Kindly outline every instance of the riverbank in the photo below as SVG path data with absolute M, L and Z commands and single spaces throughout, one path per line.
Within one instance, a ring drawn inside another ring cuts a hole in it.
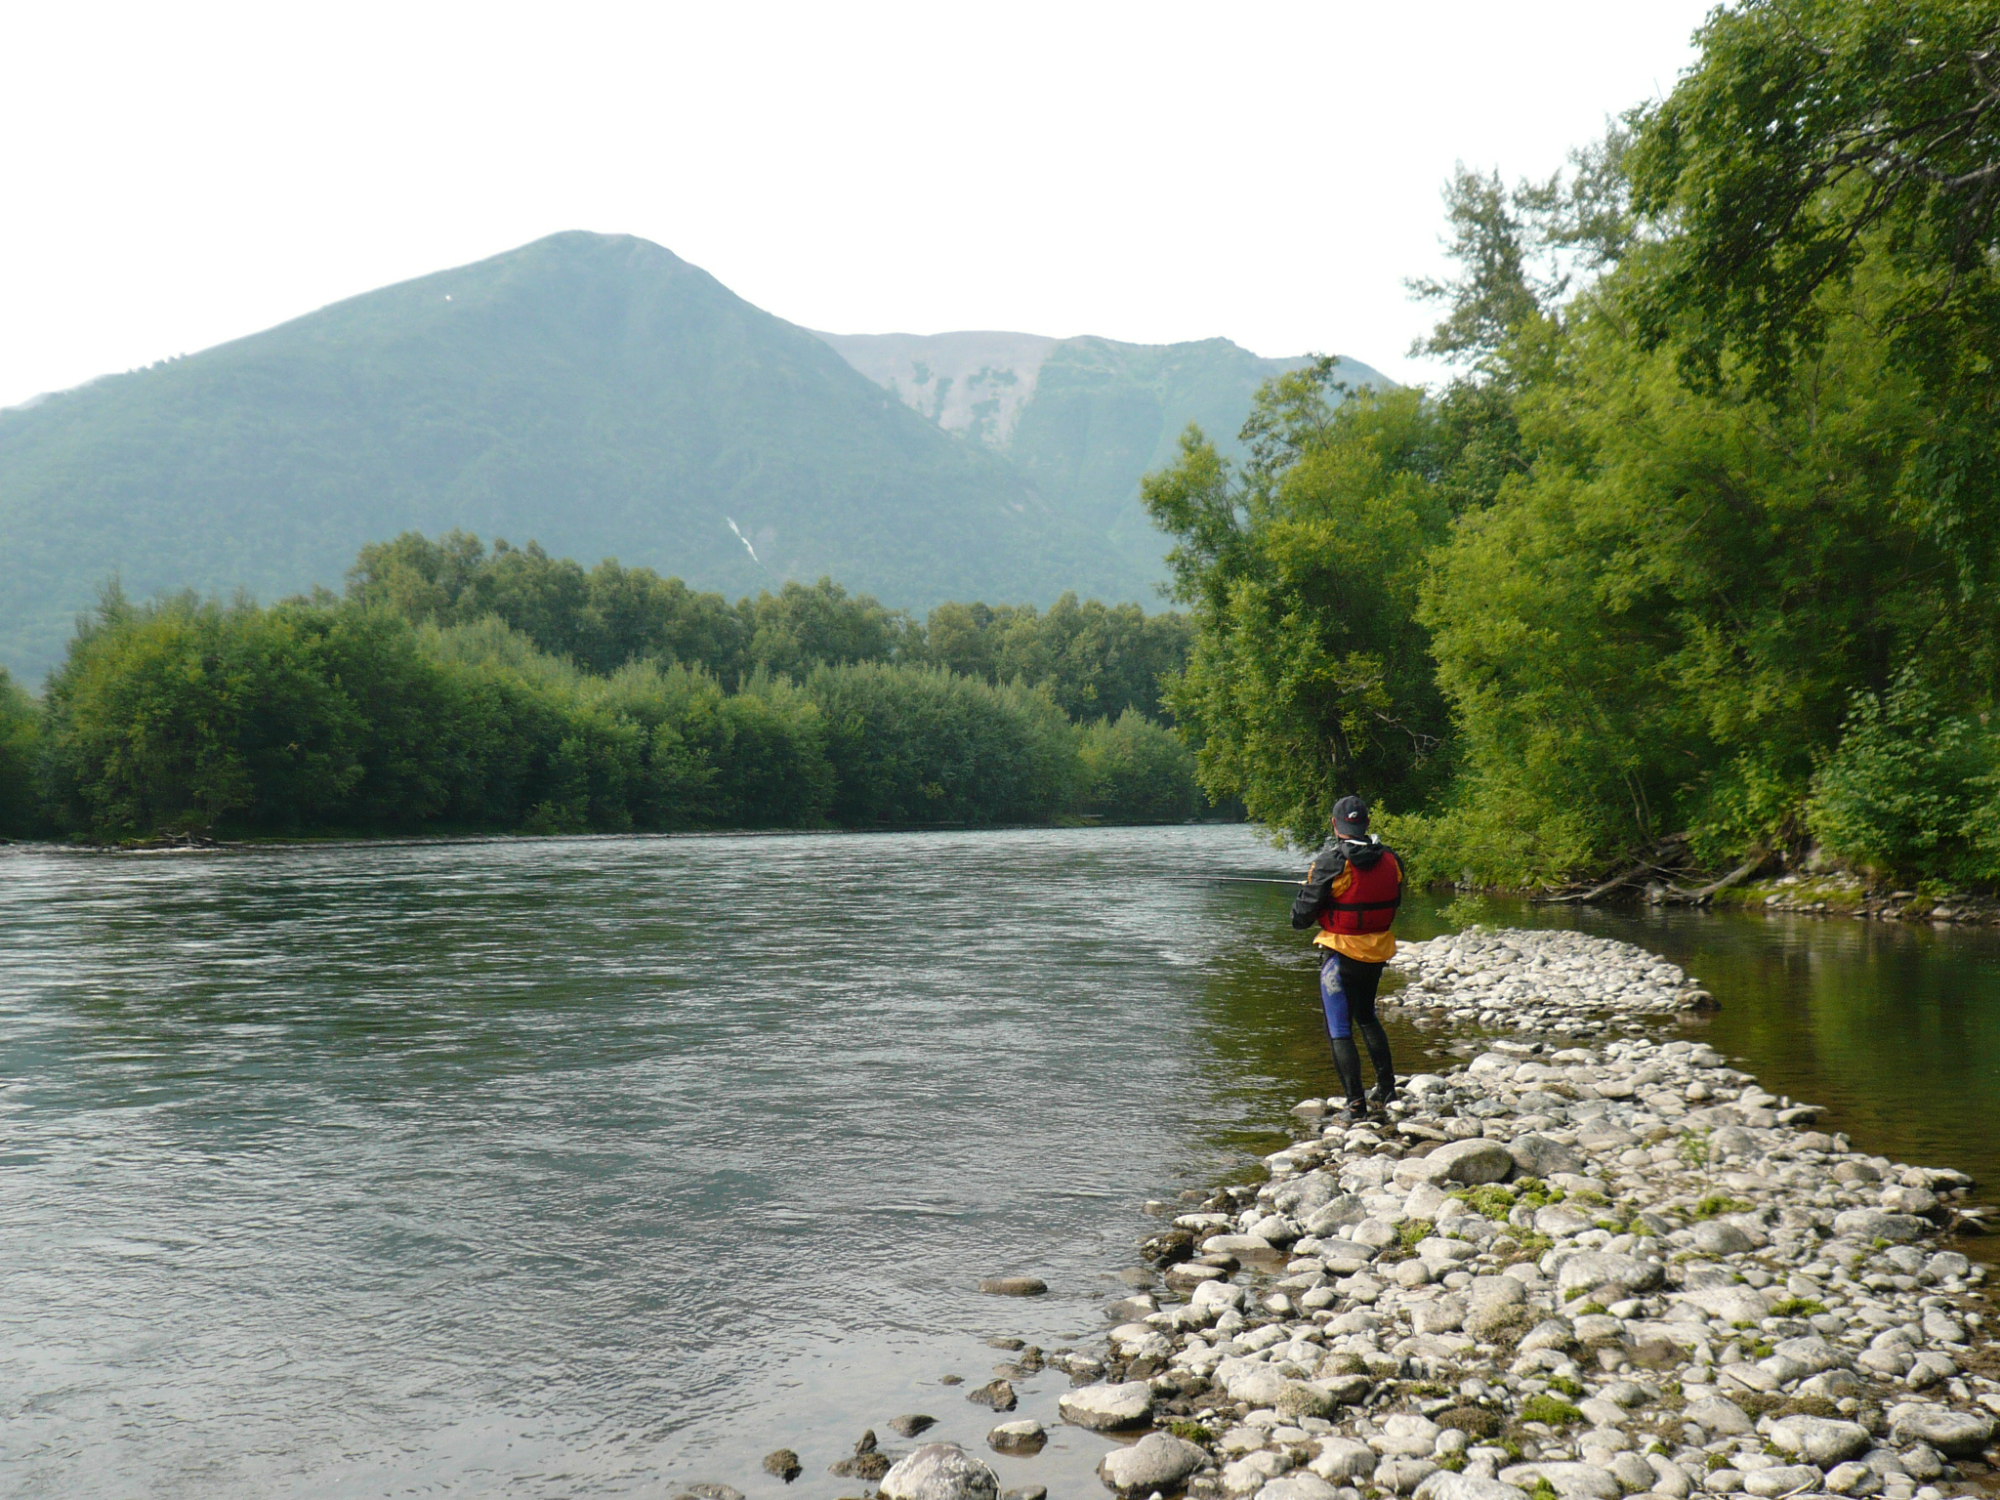
M 1871 886 L 1858 875 L 1837 872 L 1821 874 L 1792 873 L 1720 894 L 1717 903 L 1746 910 L 1854 917 L 1869 920 L 1946 925 L 2000 925 L 2000 899 L 1968 893 L 1928 889 L 1885 889 Z
M 1303 1139 L 1266 1159 L 1270 1181 L 1220 1192 L 1145 1243 L 1160 1280 L 1116 1307 L 1108 1362 L 1073 1354 L 1064 1417 L 1106 1431 L 1155 1430 L 1105 1457 L 1099 1475 L 1118 1492 L 1277 1500 L 1358 1500 L 1372 1492 L 1441 1500 L 1614 1500 L 1621 1495 L 1782 1497 L 1813 1493 L 1923 1500 L 1991 1491 L 2000 1383 L 1988 1344 L 1984 1269 L 1938 1240 L 1959 1218 L 1971 1180 L 1951 1169 L 1899 1165 L 1813 1127 L 1815 1110 L 1769 1094 L 1700 1041 L 1631 1033 L 1696 1004 L 1700 986 L 1640 949 L 1581 933 L 1472 933 L 1406 947 L 1403 1004 L 1473 1026 L 1532 1018 L 1545 1034 L 1492 1040 L 1461 1071 L 1412 1077 L 1386 1123 L 1321 1126 L 1325 1101 L 1302 1102 Z

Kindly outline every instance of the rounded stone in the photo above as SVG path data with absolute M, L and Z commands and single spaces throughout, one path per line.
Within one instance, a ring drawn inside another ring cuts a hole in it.
M 1925 1444 L 1948 1456 L 1959 1457 L 1976 1455 L 1992 1442 L 1996 1431 L 1996 1421 L 1991 1415 L 1966 1413 L 1935 1406 L 1913 1406 L 1899 1411 L 1893 1420 L 1892 1437 L 1899 1444 Z
M 881 1500 L 998 1500 L 1000 1484 L 993 1469 L 954 1443 L 933 1443 L 920 1447 L 893 1465 L 880 1483 Z
M 1532 1489 L 1538 1480 L 1545 1480 L 1563 1500 L 1621 1500 L 1623 1491 L 1614 1475 L 1594 1465 L 1577 1462 L 1559 1461 L 1516 1465 L 1500 1471 L 1499 1477 L 1503 1482 Z
M 1152 1432 L 1128 1447 L 1115 1448 L 1104 1456 L 1097 1468 L 1098 1477 L 1109 1488 L 1121 1494 L 1142 1494 L 1174 1488 L 1207 1463 L 1207 1455 L 1199 1446 L 1165 1432 Z
M 1527 1500 L 1527 1491 L 1495 1479 L 1441 1469 L 1427 1477 L 1415 1491 L 1415 1500 Z
M 1514 1138 L 1508 1145 L 1507 1149 L 1519 1174 L 1527 1177 L 1546 1178 L 1556 1173 L 1581 1173 L 1586 1167 L 1586 1157 L 1575 1147 L 1537 1133 L 1529 1133 Z
M 981 1279 L 978 1289 L 983 1293 L 995 1295 L 1023 1297 L 1045 1295 L 1048 1290 L 1047 1284 L 1039 1278 L 1028 1276 L 995 1276 Z
M 1267 1483 L 1256 1492 L 1256 1500 L 1337 1500 L 1339 1490 L 1327 1481 L 1309 1472 L 1290 1474 Z
M 1770 1428 L 1771 1441 L 1779 1448 L 1821 1468 L 1828 1468 L 1864 1453 L 1871 1445 L 1872 1439 L 1867 1429 L 1856 1423 L 1803 1415 L 1795 1415 L 1777 1419 Z
M 1741 1482 L 1742 1489 L 1760 1500 L 1776 1500 L 1780 1497 L 1798 1494 L 1820 1487 L 1822 1476 L 1817 1469 L 1808 1464 L 1778 1466 L 1746 1472 Z
M 1047 1441 L 1047 1432 L 1040 1422 L 1030 1419 L 999 1424 L 987 1434 L 987 1443 L 996 1451 L 1015 1456 L 1031 1456 L 1040 1451 Z
M 1143 1380 L 1115 1384 L 1094 1384 L 1073 1389 L 1061 1395 L 1058 1405 L 1062 1419 L 1073 1425 L 1099 1431 L 1109 1431 L 1142 1424 L 1151 1413 L 1153 1397 L 1151 1386 Z

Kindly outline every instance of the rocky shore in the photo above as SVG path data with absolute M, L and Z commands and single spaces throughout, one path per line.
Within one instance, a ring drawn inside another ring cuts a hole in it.
M 1192 1500 L 1591 1500 L 1833 1496 L 1920 1500 L 1994 1493 L 2000 1390 L 1980 1267 L 1946 1243 L 1972 1182 L 1955 1170 L 1898 1165 L 1815 1128 L 1817 1110 L 1770 1094 L 1708 1047 L 1659 1024 L 1714 1002 L 1680 970 L 1630 946 L 1570 932 L 1474 932 L 1405 947 L 1399 1006 L 1442 1023 L 1499 1031 L 1458 1071 L 1409 1077 L 1387 1120 L 1350 1127 L 1327 1123 L 1327 1100 L 1300 1103 L 1301 1140 L 1264 1160 L 1270 1180 L 1152 1209 L 1173 1219 L 1142 1246 L 1154 1278 L 1114 1308 L 1108 1350 L 1053 1353 L 1074 1383 L 1059 1404 L 1064 1421 L 1127 1438 L 1098 1465 L 1104 1486 L 1122 1496 L 1185 1495 Z M 887 1500 L 977 1500 L 994 1492 L 990 1469 L 945 1444 L 899 1462 L 882 1485 Z

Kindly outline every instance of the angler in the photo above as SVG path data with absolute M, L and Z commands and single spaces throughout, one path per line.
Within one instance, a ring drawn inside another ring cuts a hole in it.
M 1336 803 L 1331 817 L 1333 838 L 1316 854 L 1291 909 L 1293 929 L 1318 928 L 1313 941 L 1321 953 L 1320 992 L 1335 1064 L 1347 1099 L 1338 1119 L 1351 1124 L 1374 1114 L 1386 1118 L 1386 1106 L 1395 1096 L 1396 1084 L 1388 1037 L 1377 1016 L 1376 998 L 1383 970 L 1397 948 L 1392 928 L 1403 893 L 1404 875 L 1399 856 L 1369 832 L 1370 809 L 1360 796 L 1345 796 Z M 1357 1030 L 1367 1047 L 1378 1080 L 1375 1090 L 1364 1095 L 1362 1065 L 1353 1036 Z

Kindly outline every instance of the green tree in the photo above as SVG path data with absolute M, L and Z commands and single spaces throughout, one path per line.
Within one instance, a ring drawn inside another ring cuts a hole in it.
M 101 834 L 307 829 L 334 813 L 362 773 L 356 747 L 363 725 L 353 703 L 327 673 L 316 634 L 296 620 L 240 602 L 229 606 L 184 597 L 136 610 L 114 600 L 80 636 L 49 687 L 49 756 L 59 801 L 75 821 Z
M 1079 736 L 1079 769 L 1078 810 L 1105 820 L 1126 823 L 1179 822 L 1199 815 L 1203 801 L 1195 777 L 1194 756 L 1178 736 L 1129 707 L 1115 719 L 1099 719 L 1082 727 Z
M 15 684 L 4 668 L 0 668 L 0 836 L 20 836 L 39 831 L 46 822 L 36 781 L 41 739 L 41 716 L 35 703 Z
M 1253 456 L 1240 479 L 1199 432 L 1189 431 L 1178 465 L 1147 480 L 1143 494 L 1150 513 L 1177 541 L 1169 556 L 1176 598 L 1192 607 L 1197 638 L 1186 670 L 1169 688 L 1167 701 L 1197 741 L 1200 784 L 1214 800 L 1240 796 L 1251 816 L 1304 841 L 1318 836 L 1337 797 L 1361 789 L 1387 802 L 1416 806 L 1442 776 L 1446 714 L 1432 677 L 1427 632 L 1414 616 L 1425 556 L 1445 535 L 1451 516 L 1438 484 L 1442 459 L 1435 416 L 1417 392 L 1363 393 L 1336 406 L 1329 398 L 1329 363 L 1267 385 L 1246 430 Z
M 1070 806 L 1075 769 L 1074 730 L 1049 698 L 1017 685 L 995 686 L 928 668 L 867 663 L 820 668 L 806 682 L 826 720 L 828 753 L 836 778 L 832 812 L 844 826 L 948 824 L 1045 821 Z
M 886 608 L 870 595 L 853 596 L 828 577 L 810 586 L 790 581 L 776 593 L 766 592 L 739 605 L 747 633 L 746 660 L 753 669 L 801 678 L 817 666 L 889 661 L 903 654 L 912 641 L 912 626 L 907 616 Z
M 1748 362 L 1762 391 L 1778 399 L 1803 388 L 1800 365 L 1829 333 L 1842 299 L 1826 295 L 1866 277 L 1871 310 L 1894 363 L 1915 376 L 1925 396 L 1897 498 L 1948 551 L 1966 596 L 1994 585 L 2000 552 L 1994 500 L 2000 477 L 1992 436 L 2000 411 L 1994 359 L 2000 343 L 2000 17 L 1986 0 L 1748 0 L 1713 15 L 1700 33 L 1700 61 L 1643 123 L 1631 159 L 1637 206 L 1668 227 L 1657 266 L 1633 299 L 1651 344 L 1675 348 L 1688 375 L 1709 382 L 1725 377 L 1731 357 Z
M 1838 740 L 1852 691 L 1885 689 L 1902 663 L 1921 652 L 1930 672 L 1990 682 L 1994 606 L 1957 599 L 1939 542 L 1897 501 L 1909 433 L 1923 420 L 1920 390 L 1887 360 L 1867 306 L 1838 308 L 1798 387 L 1780 400 L 1761 396 L 1746 376 L 1704 395 L 1684 388 L 1672 350 L 1645 351 L 1619 316 L 1616 284 L 1605 308 L 1580 321 L 1567 342 L 1562 369 L 1522 403 L 1523 427 L 1538 455 L 1531 477 L 1507 487 L 1490 511 L 1466 518 L 1438 559 L 1423 599 L 1468 772 L 1443 833 L 1451 864 L 1500 879 L 1551 878 L 1686 831 L 1712 861 L 1790 841 L 1816 764 Z

